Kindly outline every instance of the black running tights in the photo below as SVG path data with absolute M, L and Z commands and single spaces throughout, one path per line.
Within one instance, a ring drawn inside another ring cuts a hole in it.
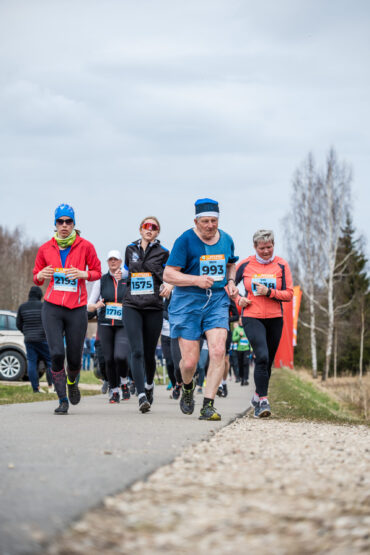
M 138 394 L 145 393 L 145 378 L 148 385 L 152 385 L 156 369 L 155 352 L 159 337 L 161 333 L 163 318 L 163 310 L 139 310 L 129 307 L 124 307 L 123 312 L 124 325 L 126 329 L 131 349 L 131 370 Z
M 109 383 L 111 389 L 119 387 L 121 377 L 125 378 L 128 374 L 128 364 L 130 353 L 130 347 L 126 331 L 123 326 L 119 326 L 103 325 L 99 324 L 98 331 L 105 362 L 105 367 Z
M 244 331 L 253 349 L 255 356 L 255 362 L 254 377 L 257 393 L 260 397 L 267 396 L 269 381 L 271 374 L 271 369 L 280 340 L 283 326 L 283 317 L 260 319 L 248 317 L 243 317 L 242 320 Z
M 173 386 L 175 386 L 176 382 L 174 364 L 172 357 L 171 350 L 171 338 L 162 334 L 161 337 L 161 343 L 164 360 L 165 358 L 167 372 L 170 380 Z
M 85 337 L 87 329 L 87 313 L 86 306 L 71 309 L 44 301 L 42 309 L 42 320 L 46 335 L 52 362 L 52 371 L 59 372 L 64 369 L 65 356 L 67 358 L 68 372 L 68 378 L 74 381 L 80 371 L 83 347 Z M 66 345 L 66 356 L 65 354 L 64 337 Z

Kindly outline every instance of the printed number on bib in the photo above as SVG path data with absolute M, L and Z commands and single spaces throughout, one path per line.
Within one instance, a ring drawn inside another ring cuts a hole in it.
M 258 292 L 257 291 L 257 284 L 260 284 L 265 286 L 269 288 L 270 289 L 276 289 L 276 275 L 274 274 L 255 274 L 252 278 L 251 283 L 252 291 L 255 296 L 259 296 Z
M 108 302 L 106 304 L 105 317 L 108 319 L 118 320 L 122 320 L 122 304 L 120 303 Z
M 131 295 L 154 294 L 154 288 L 153 277 L 151 273 L 131 273 Z
M 226 270 L 225 255 L 204 255 L 200 257 L 200 275 L 206 275 L 212 277 L 216 281 L 224 281 L 226 274 Z
M 77 292 L 77 288 L 78 278 L 69 278 L 66 274 L 66 268 L 55 268 L 54 273 L 54 290 L 60 291 L 71 292 Z

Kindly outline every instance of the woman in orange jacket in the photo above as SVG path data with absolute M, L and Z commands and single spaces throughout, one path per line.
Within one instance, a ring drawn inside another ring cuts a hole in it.
M 72 207 L 66 204 L 61 204 L 56 208 L 54 223 L 56 227 L 56 232 L 53 238 L 41 246 L 38 251 L 33 272 L 35 284 L 41 286 L 45 280 L 50 280 L 45 295 L 42 311 L 42 320 L 48 343 L 51 357 L 53 382 L 59 399 L 59 406 L 54 410 L 55 414 L 68 414 L 69 402 L 74 405 L 78 404 L 80 400 L 80 392 L 78 386 L 78 381 L 81 364 L 82 350 L 87 327 L 87 296 L 85 280 L 92 281 L 100 279 L 101 275 L 101 265 L 93 245 L 85 239 L 81 238 L 79 232 L 74 229 L 75 223 L 75 215 Z M 65 352 L 64 345 L 64 338 L 66 346 L 67 370 L 64 369 Z M 68 399 L 66 390 L 68 385 Z
M 292 301 L 293 293 L 293 284 L 289 264 L 283 259 L 274 255 L 274 233 L 269 230 L 258 230 L 253 237 L 253 241 L 256 254 L 241 261 L 237 267 L 236 284 L 243 281 L 245 289 L 245 296 L 238 298 L 237 302 L 241 308 L 242 323 L 247 337 L 253 349 L 255 356 L 255 364 L 254 377 L 256 389 L 251 404 L 254 410 L 254 416 L 257 418 L 270 416 L 271 410 L 268 400 L 268 387 L 272 365 L 281 337 L 283 326 L 283 311 L 282 302 Z

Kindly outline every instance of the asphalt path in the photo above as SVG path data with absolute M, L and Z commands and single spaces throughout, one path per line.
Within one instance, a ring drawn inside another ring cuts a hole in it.
M 150 412 L 144 415 L 138 412 L 138 402 L 136 397 L 116 405 L 110 405 L 106 396 L 83 397 L 79 406 L 71 407 L 67 416 L 57 416 L 53 414 L 56 402 L 50 401 L 0 406 L 0 551 L 1 555 L 37 553 L 46 542 L 89 509 L 99 504 L 105 496 L 122 491 L 134 482 L 145 477 L 159 467 L 169 462 L 187 446 L 208 438 L 212 433 L 244 413 L 248 407 L 252 392 L 251 386 L 241 387 L 233 382 L 229 382 L 229 397 L 217 399 L 215 405 L 222 415 L 222 422 L 198 421 L 202 395 L 196 395 L 196 407 L 192 416 L 182 415 L 177 401 L 170 399 L 168 391 L 162 386 L 156 386 L 154 403 Z

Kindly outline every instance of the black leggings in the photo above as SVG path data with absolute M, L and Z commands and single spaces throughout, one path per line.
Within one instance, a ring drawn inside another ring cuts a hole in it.
M 171 350 L 171 338 L 162 334 L 161 337 L 161 343 L 162 347 L 163 357 L 165 359 L 167 372 L 170 380 L 174 387 L 176 383 L 174 364 L 172 357 Z
M 68 367 L 68 375 L 74 374 L 73 380 L 80 371 L 82 354 L 84 341 L 87 329 L 87 313 L 86 306 L 71 309 L 44 301 L 42 311 L 42 321 L 45 331 L 51 357 L 53 371 L 58 372 L 64 370 L 64 361 L 66 355 Z M 64 337 L 66 344 L 66 354 L 65 356 Z
M 128 362 L 130 354 L 130 347 L 126 331 L 124 326 L 115 326 L 98 324 L 98 335 L 100 340 L 105 362 L 105 367 L 109 383 L 111 389 L 119 387 L 120 383 L 120 377 L 126 378 L 128 374 Z
M 181 357 L 181 353 L 179 345 L 179 341 L 178 338 L 171 338 L 171 352 L 172 358 L 174 365 L 174 370 L 175 378 L 177 383 L 180 384 L 182 383 L 182 377 L 180 367 Z
M 250 352 L 249 350 L 247 351 L 237 351 L 237 355 L 239 372 L 239 378 L 242 380 L 248 381 L 249 379 L 249 358 Z
M 279 345 L 283 327 L 283 317 L 260 319 L 248 317 L 243 317 L 242 320 L 244 331 L 253 349 L 255 356 L 255 362 L 254 377 L 257 394 L 261 397 L 267 396 L 269 380 L 271 375 L 271 369 L 277 349 Z
M 152 385 L 156 369 L 155 352 L 159 337 L 161 333 L 163 318 L 163 310 L 139 310 L 129 307 L 123 307 L 123 315 L 124 325 L 126 329 L 131 349 L 131 371 L 139 395 L 145 392 L 145 377 L 148 385 Z

